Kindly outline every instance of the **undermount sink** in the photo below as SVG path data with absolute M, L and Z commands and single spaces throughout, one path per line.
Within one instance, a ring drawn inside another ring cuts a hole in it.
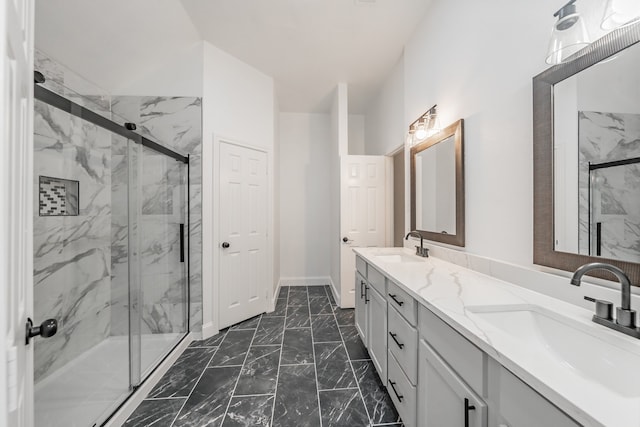
M 552 363 L 562 369 L 571 370 L 576 374 L 584 378 L 595 382 L 617 394 L 628 398 L 640 396 L 640 374 L 638 370 L 640 363 L 640 355 L 613 344 L 615 340 L 598 338 L 597 324 L 591 327 L 536 305 L 515 305 L 513 306 L 480 306 L 467 308 L 473 317 L 506 334 L 533 355 L 540 358 L 541 363 Z M 487 329 L 489 339 L 499 338 L 494 335 Z
M 399 254 L 393 254 L 375 255 L 376 259 L 383 262 L 400 263 L 420 262 L 420 260 L 413 256 L 408 255 L 403 253 Z

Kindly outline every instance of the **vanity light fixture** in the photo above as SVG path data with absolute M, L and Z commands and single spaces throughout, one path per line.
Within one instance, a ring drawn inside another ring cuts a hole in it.
M 607 0 L 604 13 L 601 24 L 602 30 L 610 31 L 620 27 L 628 25 L 640 19 L 640 1 L 636 0 Z
M 431 136 L 436 134 L 441 131 L 437 110 L 437 103 L 412 123 L 409 125 L 409 133 L 407 139 L 411 147 L 417 142 L 420 142 Z
M 559 18 L 553 28 L 547 56 L 546 63 L 552 65 L 556 65 L 565 62 L 591 43 L 590 41 L 584 19 L 581 14 L 577 12 L 576 0 L 570 0 L 552 16 Z

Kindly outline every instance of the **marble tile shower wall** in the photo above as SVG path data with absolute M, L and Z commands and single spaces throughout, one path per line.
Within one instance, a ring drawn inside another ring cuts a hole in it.
M 34 317 L 37 322 L 51 317 L 59 320 L 59 330 L 55 336 L 47 340 L 37 340 L 35 347 L 35 381 L 40 381 L 110 335 L 111 247 L 111 136 L 109 132 L 36 100 L 34 108 L 34 187 L 38 186 L 40 175 L 79 181 L 79 211 L 77 216 L 39 216 L 36 209 L 34 220 Z M 44 86 L 106 117 L 110 117 L 110 98 L 107 93 L 56 62 L 42 52 L 35 50 L 35 69 L 43 73 L 47 79 Z M 36 198 L 33 206 L 39 206 Z M 33 194 L 38 195 L 38 187 Z
M 182 154 L 190 154 L 189 177 L 189 224 L 191 323 L 191 331 L 199 331 L 202 323 L 202 294 L 201 255 L 202 251 L 201 212 L 202 168 L 201 164 L 202 136 L 201 99 L 194 97 L 151 97 L 113 96 L 112 109 L 116 121 L 124 119 L 136 123 L 139 132 L 153 140 L 171 148 Z M 143 269 L 142 284 L 144 296 L 143 317 L 143 333 L 179 332 L 183 324 L 183 314 L 180 304 L 184 297 L 180 291 L 181 286 L 174 273 L 158 267 L 158 259 L 173 259 L 177 256 L 178 242 L 168 245 L 158 245 L 155 237 L 165 236 L 163 215 L 167 215 L 177 207 L 170 205 L 170 197 L 162 193 L 167 186 L 155 186 L 154 183 L 167 182 L 168 175 L 154 175 L 165 169 L 142 164 L 145 176 L 141 177 L 143 187 L 142 214 L 139 226 L 147 238 L 143 239 L 141 251 Z M 128 334 L 126 319 L 127 305 L 127 271 L 126 212 L 114 214 L 112 257 L 112 335 Z M 113 199 L 126 198 L 126 173 L 115 173 L 120 169 L 126 170 L 126 164 L 121 168 L 114 168 Z M 112 154 L 115 162 L 126 157 L 121 144 L 114 144 Z M 165 158 L 155 158 L 145 151 L 145 162 L 162 162 Z
M 637 194 L 640 189 L 640 163 L 597 170 L 592 173 L 594 180 L 592 187 L 592 212 L 602 224 L 602 257 L 613 258 L 640 262 L 640 199 Z M 626 114 L 580 111 L 579 117 L 579 249 L 582 254 L 589 254 L 589 162 L 598 163 L 640 157 L 640 114 Z
M 59 110 L 37 101 L 35 105 L 34 130 L 34 166 L 36 187 L 39 175 L 79 180 L 79 216 L 34 216 L 34 315 L 37 322 L 52 317 L 58 319 L 59 329 L 55 336 L 47 340 L 38 340 L 35 349 L 35 377 L 37 382 L 110 335 L 111 251 L 111 142 L 110 133 Z

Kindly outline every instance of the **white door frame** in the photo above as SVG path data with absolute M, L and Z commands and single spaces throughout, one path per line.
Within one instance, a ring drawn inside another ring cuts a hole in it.
M 15 1 L 0 0 L 0 33 L 3 37 L 0 46 L 0 146 L 0 365 L 0 426 L 31 427 L 34 419 L 33 382 L 33 342 L 25 347 L 25 328 L 27 317 L 33 314 L 33 206 L 34 200 L 33 175 L 33 79 L 34 2 L 30 0 Z M 38 322 L 45 319 L 33 319 Z
M 272 304 L 273 298 L 273 198 L 273 157 L 270 149 L 253 145 L 213 133 L 209 144 L 204 138 L 203 153 L 203 189 L 202 193 L 203 213 L 202 225 L 203 235 L 203 256 L 202 260 L 203 290 L 203 320 L 202 337 L 206 338 L 219 333 L 219 312 L 218 307 L 220 287 L 219 273 L 220 269 L 220 252 L 219 248 L 220 236 L 219 224 L 220 212 L 220 184 L 219 177 L 220 169 L 218 161 L 220 157 L 220 144 L 225 143 L 262 152 L 267 155 L 267 203 L 268 207 L 267 218 L 267 265 L 265 281 L 266 302 L 265 309 L 269 311 L 273 310 Z

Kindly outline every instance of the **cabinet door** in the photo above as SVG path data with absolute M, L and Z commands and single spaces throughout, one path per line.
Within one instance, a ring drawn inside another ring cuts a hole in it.
M 421 339 L 419 347 L 419 369 L 418 392 L 418 426 L 425 427 L 456 426 L 475 427 L 487 427 L 487 409 L 486 405 L 477 394 L 470 389 L 466 384 L 428 345 L 425 341 Z
M 372 287 L 369 287 L 368 292 L 369 300 L 367 304 L 367 308 L 369 312 L 368 321 L 369 354 L 376 368 L 381 379 L 386 380 L 387 376 L 387 302 L 385 298 Z
M 367 330 L 368 332 L 367 294 L 366 296 L 367 288 L 367 284 L 365 279 L 360 274 L 356 272 L 355 277 L 355 318 L 356 328 L 366 348 L 369 347 Z

